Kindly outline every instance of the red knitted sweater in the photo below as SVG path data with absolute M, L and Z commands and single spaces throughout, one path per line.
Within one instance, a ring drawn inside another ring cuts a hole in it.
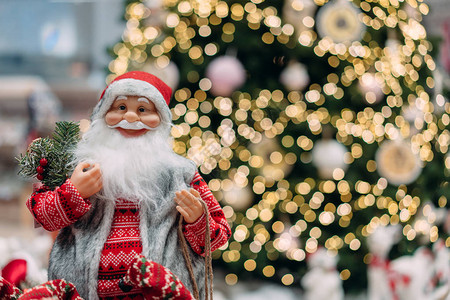
M 142 244 L 140 239 L 139 218 L 139 211 L 138 204 L 125 200 L 117 200 L 113 221 L 110 232 L 101 254 L 98 276 L 98 288 L 97 292 L 100 299 L 110 300 L 115 299 L 120 299 L 116 296 L 127 296 L 131 299 L 145 299 L 141 296 L 135 294 L 141 294 L 141 290 L 133 289 L 126 293 L 120 289 L 118 283 L 120 279 L 124 277 L 132 262 L 135 257 L 142 253 Z M 121 300 L 126 298 L 120 297 Z
M 130 260 L 137 254 L 142 252 L 142 245 L 140 240 L 139 221 L 139 211 L 135 205 L 127 201 L 118 201 L 114 216 L 110 233 L 101 254 L 101 261 L 99 267 L 99 278 L 98 293 L 110 300 L 117 291 L 116 284 L 124 267 L 128 269 Z M 83 199 L 69 179 L 64 184 L 54 190 L 50 190 L 45 186 L 37 189 L 27 201 L 27 206 L 35 218 L 46 230 L 53 231 L 61 229 L 74 223 L 90 210 L 92 206 L 88 199 Z M 206 218 L 209 218 L 211 238 L 211 252 L 225 244 L 231 235 L 230 227 L 219 204 L 198 172 L 197 171 L 190 185 L 198 192 L 209 208 L 209 216 L 204 215 L 192 224 L 183 224 L 183 232 L 193 251 L 200 255 L 204 255 Z M 140 290 L 132 290 L 129 299 L 143 299 L 134 297 Z M 119 299 L 127 299 L 121 290 Z M 122 214 L 123 209 L 128 210 Z

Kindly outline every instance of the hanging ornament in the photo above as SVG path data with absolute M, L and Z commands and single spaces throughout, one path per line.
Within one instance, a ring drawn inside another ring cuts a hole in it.
M 275 239 L 274 242 L 274 247 L 280 252 L 281 252 L 285 253 L 288 257 L 291 256 L 292 252 L 300 248 L 300 241 L 297 235 L 296 234 L 292 234 L 291 230 L 292 226 L 289 222 L 284 221 L 283 223 L 285 227 L 285 228 L 282 233 L 277 234 Z
M 309 77 L 306 66 L 300 63 L 295 61 L 291 61 L 285 69 L 284 69 L 280 75 L 280 82 L 284 85 L 287 90 L 292 91 L 300 91 L 304 89 L 308 84 L 310 80 Z
M 144 22 L 146 26 L 148 26 L 163 27 L 165 23 L 168 12 L 164 7 L 164 0 L 147 0 L 142 4 L 144 4 L 147 10 L 144 14 Z
M 412 6 L 406 0 L 403 6 L 403 11 L 405 11 L 408 18 L 409 19 L 413 19 L 417 21 L 418 21 L 422 18 L 422 14 L 419 10 L 417 5 Z
M 366 29 L 364 24 L 360 20 L 359 15 L 361 12 L 355 5 L 347 0 L 336 0 L 332 2 L 329 2 L 320 9 L 317 15 L 317 29 L 319 34 L 322 38 L 327 37 L 331 38 L 336 43 L 350 43 L 354 41 L 359 41 L 362 37 Z
M 163 9 L 163 4 L 164 0 L 145 0 L 144 2 L 146 7 L 147 7 L 152 10 L 159 10 Z
M 238 211 L 242 211 L 246 209 L 251 205 L 253 198 L 253 194 L 248 185 L 243 187 L 234 183 L 231 189 L 223 190 L 223 200 L 226 204 L 231 206 L 234 210 Z
M 383 98 L 384 94 L 382 89 L 383 83 L 383 79 L 378 77 L 373 73 L 364 73 L 359 80 L 358 85 L 361 92 L 364 96 L 365 101 L 369 104 L 375 104 L 379 102 Z
M 285 154 L 276 139 L 263 136 L 262 140 L 258 143 L 252 144 L 249 147 L 249 149 L 253 155 L 258 156 L 262 159 L 260 170 L 262 176 L 269 180 L 279 181 L 285 177 L 292 170 L 292 165 L 289 164 L 284 160 Z
M 404 106 L 403 105 L 401 114 L 406 121 L 408 121 L 410 129 L 410 135 L 412 135 L 418 133 L 424 127 L 425 121 L 425 116 L 424 112 L 415 105 L 413 104 L 414 105 Z
M 150 73 L 158 77 L 174 90 L 177 88 L 179 81 L 179 72 L 178 68 L 175 63 L 171 61 L 167 63 L 166 62 L 162 63 L 156 59 L 157 60 L 147 62 L 142 68 L 142 71 Z
M 284 22 L 292 25 L 295 29 L 297 37 L 303 32 L 311 30 L 314 23 L 314 15 L 317 9 L 317 5 L 315 4 L 313 0 L 288 0 L 284 2 L 283 11 L 283 16 Z
M 344 156 L 347 152 L 347 148 L 343 145 L 333 139 L 323 139 L 316 142 L 312 151 L 312 163 L 317 167 L 320 177 L 327 179 L 332 179 L 334 171 L 338 169 L 346 170 L 348 166 L 345 162 Z
M 386 141 L 381 145 L 376 154 L 376 158 L 377 168 L 380 175 L 388 180 L 388 182 L 394 185 L 409 184 L 415 181 L 421 173 L 422 167 L 422 163 L 418 155 L 415 154 L 412 150 L 410 144 L 403 140 L 398 140 L 394 141 Z
M 444 41 L 441 43 L 440 50 L 440 58 L 441 64 L 447 73 L 448 74 L 450 74 L 450 21 L 447 20 L 442 26 L 443 36 Z
M 215 96 L 219 96 L 228 97 L 238 88 L 245 82 L 246 74 L 245 70 L 241 62 L 237 58 L 233 56 L 226 55 L 215 58 L 208 66 L 206 70 L 206 76 L 211 82 L 212 86 L 210 90 L 211 94 Z

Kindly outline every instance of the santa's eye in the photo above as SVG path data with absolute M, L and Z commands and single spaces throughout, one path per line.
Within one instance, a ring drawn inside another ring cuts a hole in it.
M 121 105 L 117 108 L 120 110 L 125 110 L 126 108 L 126 106 L 125 105 Z
M 139 112 L 144 112 L 147 110 L 143 107 L 140 107 L 139 110 Z

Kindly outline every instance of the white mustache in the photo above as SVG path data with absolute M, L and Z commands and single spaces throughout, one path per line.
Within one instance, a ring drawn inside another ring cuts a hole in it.
M 133 130 L 139 130 L 143 129 L 150 130 L 154 130 L 157 128 L 153 128 L 146 125 L 140 121 L 138 121 L 131 123 L 125 120 L 123 120 L 118 123 L 114 125 L 106 125 L 110 128 L 119 128 Z

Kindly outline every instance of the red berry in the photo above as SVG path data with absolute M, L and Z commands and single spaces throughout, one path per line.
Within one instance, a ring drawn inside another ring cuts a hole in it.
M 39 162 L 40 164 L 40 165 L 44 167 L 47 166 L 48 162 L 46 158 L 42 158 L 42 160 L 41 158 Z
M 37 173 L 41 174 L 44 173 L 44 168 L 42 166 L 38 166 L 36 169 Z
M 42 181 L 44 178 L 45 177 L 41 174 L 38 174 L 37 177 L 38 180 Z

